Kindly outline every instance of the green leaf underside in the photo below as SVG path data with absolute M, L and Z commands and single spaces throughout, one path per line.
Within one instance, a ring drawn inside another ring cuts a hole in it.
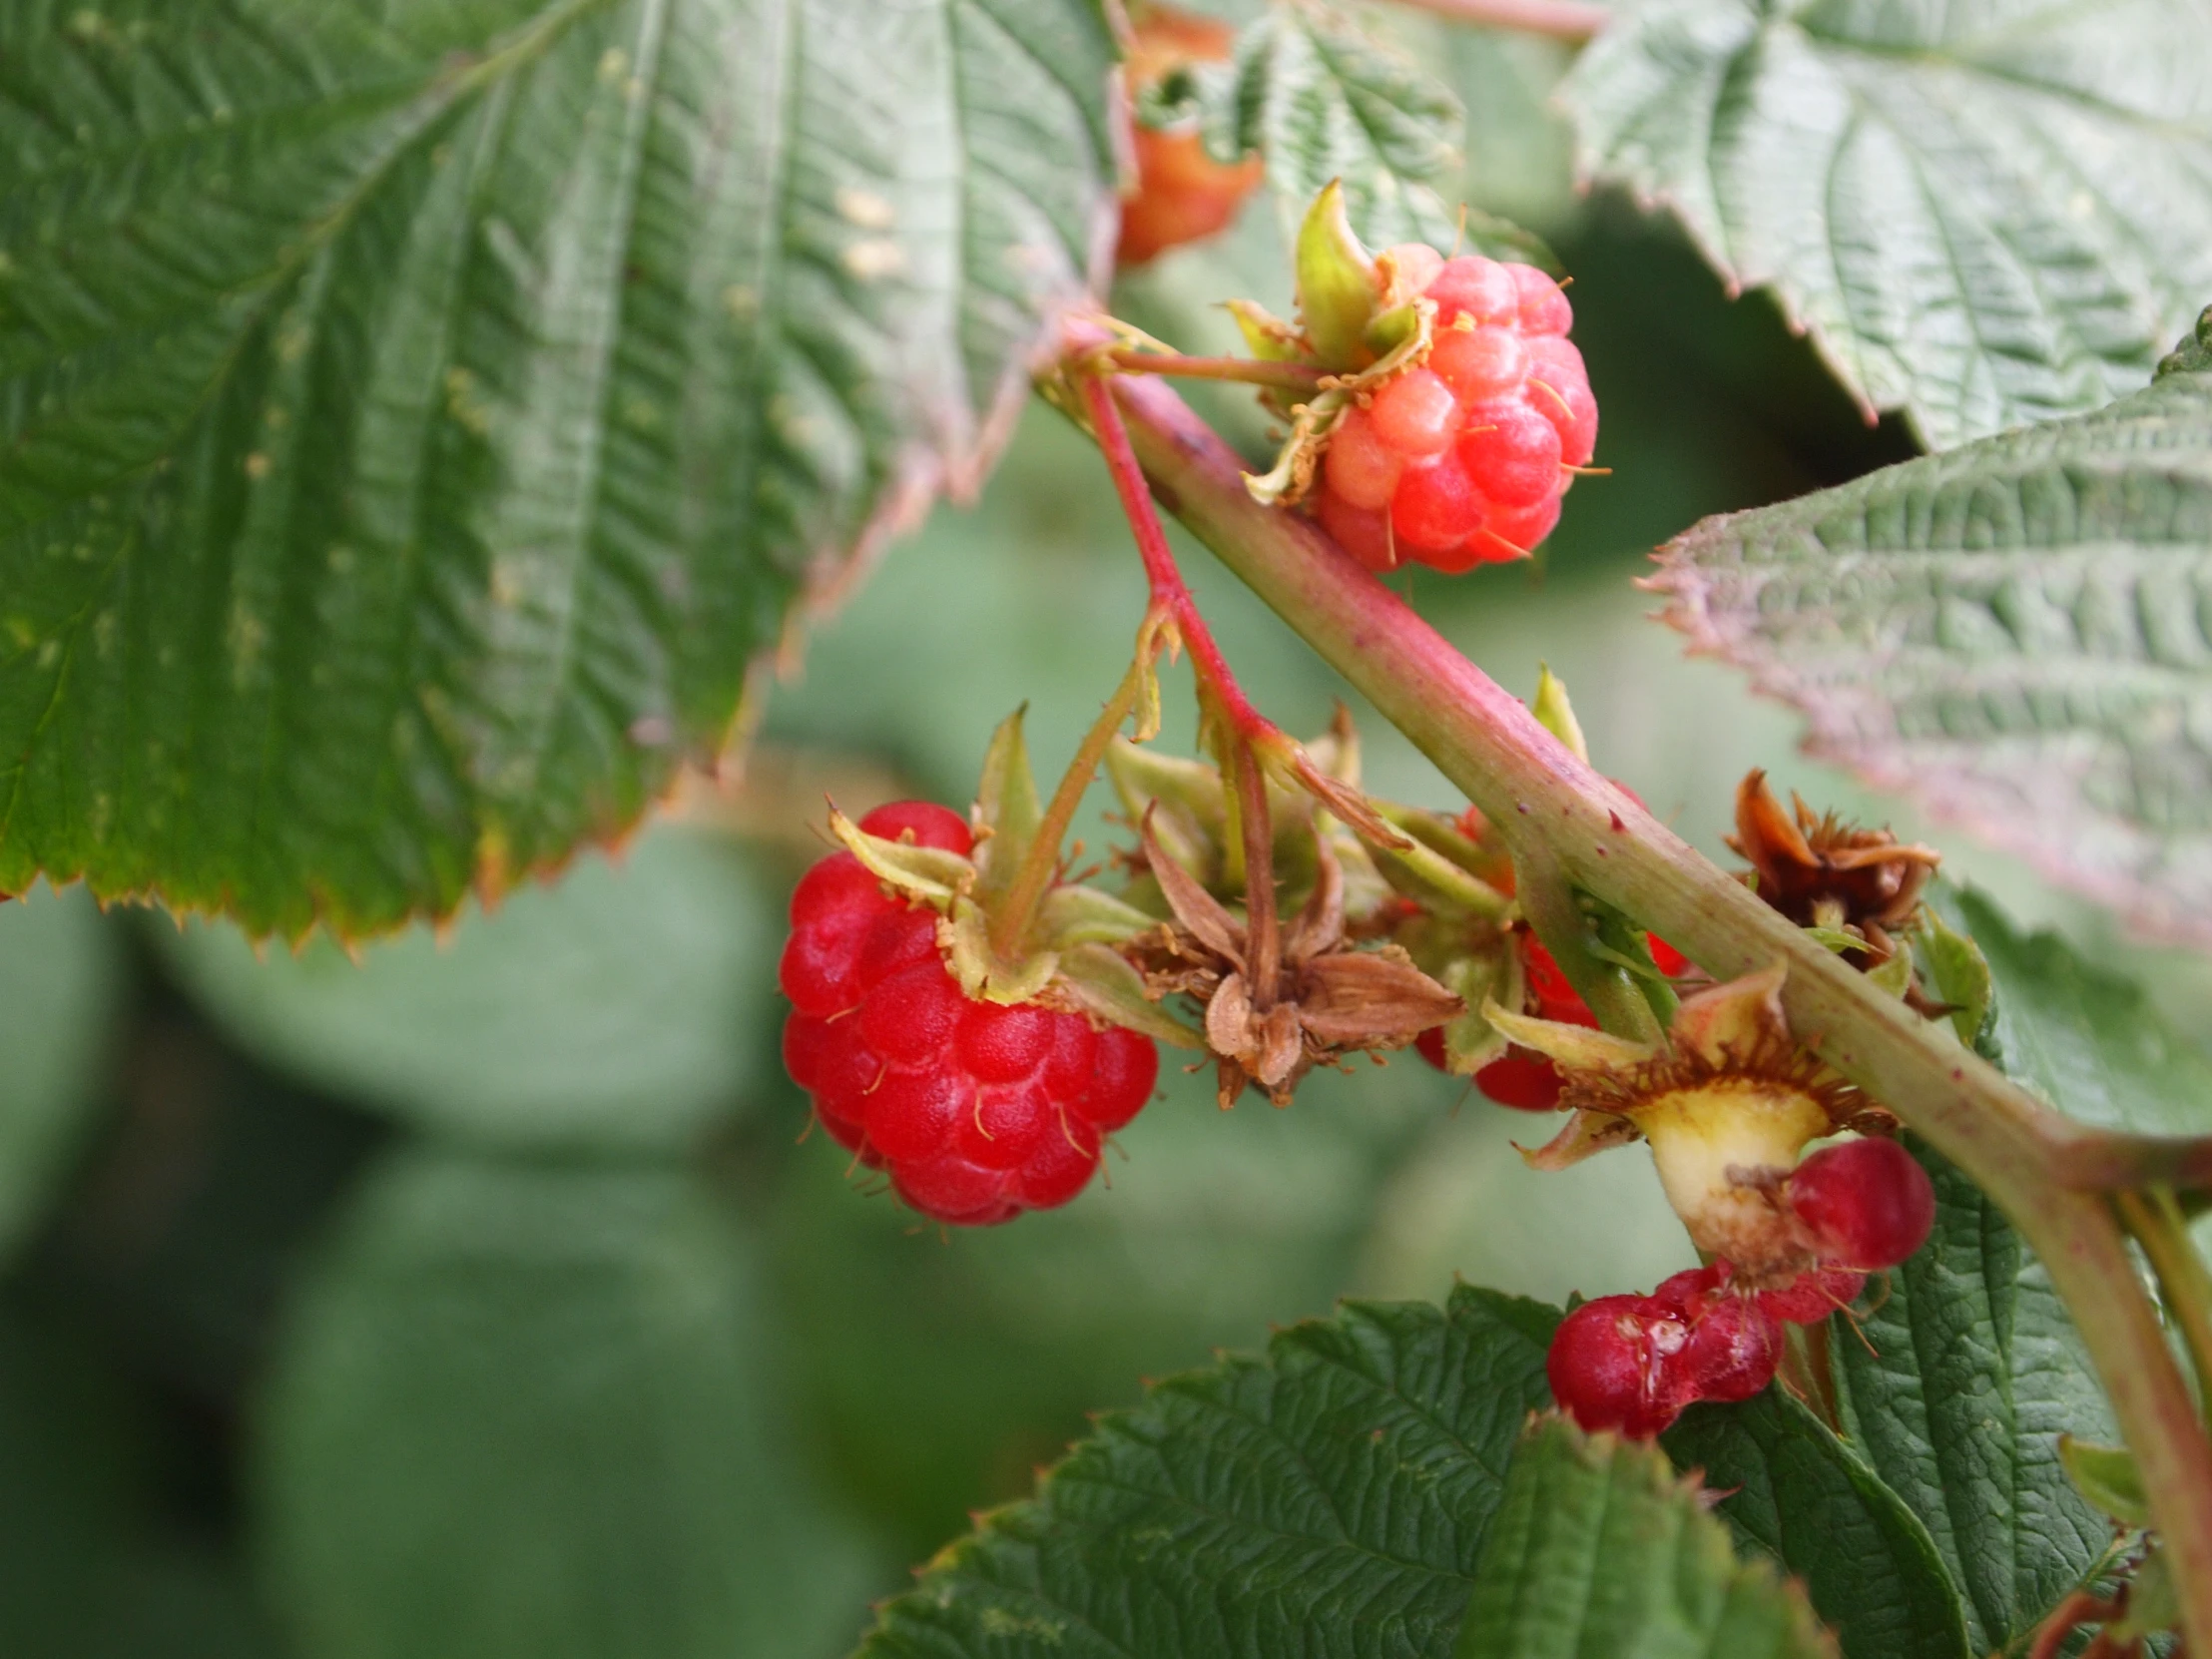
M 1844 1419 L 1855 1444 L 1928 1526 L 1962 1593 L 1975 1653 L 2001 1648 L 2027 1632 L 2076 1585 L 2110 1542 L 2112 1530 L 2076 1492 L 2057 1458 L 2061 1432 L 2099 1441 L 2114 1438 L 2109 1413 L 2075 1333 L 2040 1266 L 1995 1208 L 1970 1183 L 1922 1146 L 1915 1148 L 1936 1183 L 1938 1214 L 1930 1242 L 1891 1277 L 1889 1296 L 1869 1298 L 1872 1311 L 1862 1316 L 1863 1344 L 1838 1328 L 1832 1346 Z
M 729 1655 L 828 1652 L 858 1598 L 851 1554 L 793 1478 L 764 1389 L 760 1327 L 742 1250 L 707 1195 L 679 1170 L 483 1161 L 415 1151 L 380 1172 L 303 1286 L 271 1379 L 259 1457 L 261 1537 L 276 1599 L 307 1652 L 450 1659 L 728 1659 Z
M 1806 1407 L 1776 1384 L 1750 1401 L 1733 1405 L 1694 1404 L 1660 1442 L 1678 1467 L 1702 1470 L 1706 1486 L 1725 1495 L 1717 1508 L 1744 1547 L 1768 1552 L 1805 1583 L 1813 1607 L 1836 1633 L 1847 1659 L 1971 1659 L 1962 1604 L 1925 1525 L 1852 1447 L 1841 1440 Z
M 1737 1560 L 1726 1528 L 1703 1511 L 1694 1486 L 1678 1478 L 1656 1448 L 1607 1435 L 1588 1436 L 1557 1416 L 1534 1424 L 1514 1452 L 1503 1500 L 1491 1528 L 1455 1659 L 1588 1659 L 1597 1655 L 1707 1655 L 1714 1659 L 1816 1659 L 1836 1652 L 1797 1585 L 1787 1583 L 1766 1559 Z
M 83 873 L 98 891 L 233 911 L 258 931 L 366 930 L 453 905 L 472 879 L 493 887 L 634 820 L 686 756 L 713 753 L 730 733 L 750 666 L 782 637 L 798 599 L 827 587 L 936 483 L 972 484 L 995 442 L 1046 312 L 1082 286 L 1108 196 L 1105 26 L 1086 0 L 138 0 L 96 8 L 32 0 L 0 16 L 0 887 Z
M 1665 616 L 1702 651 L 1725 657 L 1810 718 L 1809 749 L 2014 851 L 2164 933 L 2212 942 L 2212 750 L 2201 711 L 2212 690 L 2212 373 L 2171 371 L 2134 396 L 2095 413 L 2007 434 L 1771 507 L 1710 518 L 1667 545 L 1652 585 L 1672 600 Z
M 1988 962 L 1992 980 L 1994 1020 L 1987 1037 L 2004 1069 L 2066 1115 L 2097 1127 L 2150 1134 L 2201 1135 L 2212 1132 L 2212 1058 L 2171 1029 L 2139 985 L 2085 961 L 2054 931 L 2020 932 L 1987 896 L 1967 888 L 1950 897 L 1938 895 L 1956 925 L 1969 932 Z
M 1902 408 L 1930 446 L 1942 448 L 2023 422 L 2093 407 L 2133 386 L 2212 293 L 2212 14 L 2192 0 L 1657 0 L 1599 38 L 1564 87 L 1584 173 L 1672 208 L 1722 274 L 1743 286 L 1771 286 L 1869 408 Z
M 1284 6 L 1270 10 L 1240 34 L 1233 67 L 1200 79 L 1200 107 L 1210 149 L 1223 156 L 1262 154 L 1287 232 L 1297 225 L 1323 187 L 1342 180 L 1353 230 L 1373 249 L 1412 240 L 1449 248 L 1456 219 L 1434 187 L 1459 165 L 1455 148 L 1465 117 L 1454 95 L 1411 61 L 1371 38 L 1351 22 L 1327 13 Z
M 1444 1310 L 1418 1304 L 1349 1305 L 1335 1321 L 1304 1323 L 1277 1336 L 1265 1361 L 1238 1359 L 1157 1384 L 1141 1407 L 1109 1416 L 1043 1479 L 1036 1497 L 985 1516 L 978 1531 L 939 1554 L 913 1590 L 885 1605 L 862 1659 L 945 1659 L 968 1655 L 1212 1659 L 1297 1653 L 1309 1659 L 1408 1659 L 1449 1654 L 1464 1611 L 1484 1530 L 1503 1490 L 1509 1454 L 1528 1411 L 1549 1403 L 1543 1359 L 1558 1314 L 1537 1304 L 1461 1287 Z
M 779 924 L 728 849 L 671 826 L 644 834 L 616 865 L 592 855 L 555 884 L 516 892 L 490 913 L 466 908 L 441 938 L 425 923 L 348 952 L 319 938 L 297 953 L 256 949 L 227 923 L 153 924 L 156 945 L 184 985 L 240 1045 L 330 1092 L 384 1110 L 422 1130 L 479 1144 L 621 1151 L 683 1151 L 734 1111 L 754 1073 L 756 1033 L 743 1011 L 758 1007 L 772 985 Z

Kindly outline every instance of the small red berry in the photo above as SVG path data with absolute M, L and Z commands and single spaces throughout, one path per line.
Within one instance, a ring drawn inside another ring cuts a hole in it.
M 1690 1341 L 1690 1327 L 1679 1312 L 1649 1297 L 1609 1296 L 1586 1303 L 1568 1314 L 1556 1331 L 1547 1355 L 1547 1378 L 1556 1402 L 1586 1430 L 1612 1429 L 1633 1438 L 1651 1438 L 1673 1422 L 1686 1402 L 1672 1362 Z
M 1478 1069 L 1473 1077 L 1478 1089 L 1495 1104 L 1518 1110 L 1545 1112 L 1556 1110 L 1564 1083 L 1550 1059 L 1517 1045 L 1498 1059 Z
M 1423 367 L 1398 374 L 1381 387 L 1367 412 L 1371 429 L 1379 441 L 1407 459 L 1436 455 L 1449 447 L 1462 423 L 1458 406 L 1450 387 L 1436 374 Z
M 1721 1292 L 1692 1319 L 1689 1339 L 1675 1359 L 1678 1386 L 1688 1398 L 1730 1402 L 1748 1399 L 1762 1390 L 1773 1380 L 1782 1357 L 1783 1343 L 1778 1318 L 1753 1296 L 1735 1292 Z
M 1393 569 L 1399 561 L 1387 512 L 1355 507 L 1326 486 L 1318 498 L 1320 522 L 1334 540 L 1363 565 L 1380 574 Z
M 1448 452 L 1405 468 L 1393 497 L 1389 516 L 1396 542 L 1412 556 L 1447 552 L 1460 546 L 1481 527 L 1488 510 L 1486 503 L 1456 456 Z
M 1378 512 L 1388 507 L 1407 455 L 1384 440 L 1369 412 L 1355 408 L 1341 421 L 1331 437 L 1324 464 L 1325 488 L 1351 507 Z
M 1424 291 L 1438 304 L 1436 324 L 1443 328 L 1463 314 L 1477 323 L 1498 322 L 1517 325 L 1521 306 L 1520 290 L 1509 268 L 1480 256 L 1461 256 L 1445 261 Z
M 1519 334 L 1512 327 L 1487 325 L 1474 327 L 1448 327 L 1437 331 L 1427 365 L 1465 405 L 1518 393 L 1529 364 Z
M 1863 1289 L 1867 1275 L 1848 1269 L 1822 1268 L 1806 1271 L 1785 1286 L 1757 1294 L 1761 1306 L 1778 1321 L 1795 1324 L 1816 1324 L 1854 1301 Z
M 966 997 L 942 957 L 934 911 L 908 903 L 885 887 L 848 851 L 819 861 L 798 884 L 780 976 L 794 1007 L 785 1028 L 786 1068 L 810 1095 L 827 1131 L 865 1165 L 887 1169 L 896 1190 L 912 1207 L 948 1224 L 985 1225 L 1071 1200 L 1098 1169 L 1102 1136 L 1130 1121 L 1151 1097 L 1159 1062 L 1153 1040 L 1123 1029 L 1094 1031 L 1084 1016 L 1032 1004 L 996 1005 Z M 964 854 L 973 842 L 964 819 L 927 803 L 900 803 L 870 813 L 859 822 L 866 832 Z
M 1826 1264 L 1870 1272 L 1894 1268 L 1913 1254 L 1928 1239 L 1936 1216 L 1936 1197 L 1931 1180 L 1920 1164 L 1897 1142 L 1879 1138 L 1862 1138 L 1826 1148 L 1805 1159 L 1790 1176 L 1785 1195 L 1810 1243 Z

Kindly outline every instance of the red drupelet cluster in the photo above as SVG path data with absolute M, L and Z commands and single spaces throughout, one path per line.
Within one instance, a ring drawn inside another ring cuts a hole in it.
M 1121 1028 L 1095 1029 L 1086 1017 L 1033 1004 L 1004 1005 L 968 998 L 948 969 L 937 941 L 937 913 L 893 894 L 847 850 L 820 860 L 801 880 L 791 903 L 792 930 L 779 973 L 793 1010 L 785 1027 L 784 1052 L 789 1073 L 810 1095 L 827 1131 L 867 1166 L 885 1169 L 899 1195 L 917 1211 L 948 1224 L 989 1225 L 1070 1201 L 1098 1169 L 1103 1137 L 1129 1122 L 1151 1098 L 1159 1064 L 1153 1039 Z M 961 817 L 932 803 L 898 803 L 869 813 L 859 827 L 872 834 L 966 854 L 973 840 Z
M 1730 1401 L 1750 1398 L 1770 1382 L 1782 1358 L 1782 1325 L 1815 1323 L 1858 1297 L 1868 1273 L 1896 1267 L 1918 1250 L 1932 1229 L 1936 1208 L 1933 1186 L 1920 1164 L 1895 1141 L 1862 1139 L 1831 1146 L 1804 1159 L 1785 1184 L 1781 1198 L 1820 1263 L 1779 1288 L 1756 1290 L 1732 1284 L 1733 1270 L 1725 1260 L 1672 1276 L 1648 1296 L 1614 1295 L 1585 1303 L 1562 1321 L 1547 1357 L 1547 1375 L 1556 1401 L 1586 1429 L 1613 1429 L 1631 1437 L 1648 1438 L 1667 1428 L 1687 1405 L 1699 1400 Z
M 1424 363 L 1382 383 L 1365 407 L 1352 410 L 1330 438 L 1315 508 L 1324 527 L 1355 557 L 1380 572 L 1411 559 L 1449 573 L 1524 556 L 1553 530 L 1573 468 L 1587 465 L 1594 451 L 1598 414 L 1580 351 L 1565 338 L 1573 312 L 1558 284 L 1540 270 L 1467 255 L 1446 261 L 1412 244 L 1390 251 L 1402 269 L 1434 268 L 1424 291 L 1437 303 L 1433 344 Z

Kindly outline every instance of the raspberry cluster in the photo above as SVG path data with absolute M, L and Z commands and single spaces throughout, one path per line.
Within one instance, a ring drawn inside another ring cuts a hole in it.
M 1433 343 L 1423 364 L 1393 376 L 1345 417 L 1329 440 L 1316 506 L 1320 520 L 1338 542 L 1369 567 L 1383 572 L 1410 558 L 1450 574 L 1526 555 L 1558 522 L 1561 495 L 1593 453 L 1599 415 L 1579 350 L 1566 339 L 1572 308 L 1556 281 L 1538 269 L 1468 255 L 1444 261 L 1423 246 L 1408 245 L 1389 251 L 1402 273 L 1433 269 L 1422 290 L 1437 303 Z
M 1151 1098 L 1158 1072 L 1157 1050 L 1151 1038 L 1117 1027 L 1097 1031 L 1086 1017 L 1033 1004 L 1001 1005 L 967 997 L 944 962 L 934 910 L 896 896 L 847 850 L 817 862 L 800 881 L 791 903 L 792 932 L 780 964 L 781 985 L 793 1005 L 783 1036 L 789 1074 L 809 1093 L 826 1130 L 867 1166 L 884 1169 L 906 1203 L 937 1221 L 986 1226 L 1070 1201 L 1097 1171 L 1103 1137 L 1129 1122 Z M 869 834 L 967 854 L 973 837 L 961 817 L 932 803 L 900 803 L 877 809 L 859 822 Z
M 1771 1381 L 1782 1357 L 1782 1325 L 1815 1323 L 1857 1297 L 1868 1273 L 1896 1267 L 1925 1243 L 1935 1218 L 1935 1195 L 1926 1171 L 1896 1142 L 1866 1138 L 1829 1147 L 1804 1160 L 1786 1182 L 1780 1198 L 1819 1263 L 1783 1286 L 1760 1289 L 1735 1284 L 1727 1261 L 1672 1276 L 1648 1296 L 1613 1295 L 1582 1304 L 1561 1323 L 1546 1359 L 1554 1399 L 1584 1427 L 1649 1438 L 1667 1428 L 1687 1405 L 1699 1400 L 1732 1401 L 1752 1397 Z

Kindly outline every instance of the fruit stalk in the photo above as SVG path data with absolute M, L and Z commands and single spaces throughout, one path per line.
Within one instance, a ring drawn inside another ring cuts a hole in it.
M 1304 518 L 1256 503 L 1245 489 L 1238 457 L 1162 382 L 1148 380 L 1114 387 L 1136 453 L 1160 501 L 1428 756 L 1493 823 L 1523 822 L 1549 844 L 1569 880 L 1663 934 L 1719 980 L 1787 962 L 1785 1004 L 1791 1023 L 1830 1062 L 1892 1108 L 1989 1193 L 2044 1262 L 2088 1345 L 2124 1434 L 2145 1473 L 2154 1516 L 2173 1558 L 2188 1632 L 2196 1648 L 2212 1653 L 2212 1446 L 2111 1209 L 2099 1198 L 2066 1191 L 2056 1178 L 2048 1110 L 1875 986 L 1573 758 L 1529 713 Z M 1095 325 L 1070 329 L 1076 353 L 1096 346 Z

